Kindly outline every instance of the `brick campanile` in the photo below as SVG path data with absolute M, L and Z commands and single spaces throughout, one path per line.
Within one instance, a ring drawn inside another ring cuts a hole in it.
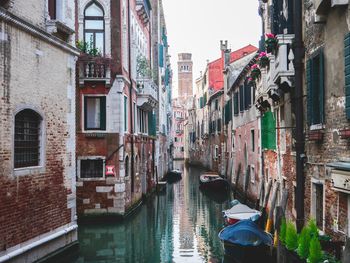
M 190 53 L 182 53 L 178 54 L 178 96 L 182 102 L 186 102 L 188 98 L 193 96 L 193 74 L 192 67 L 193 69 L 192 54 Z

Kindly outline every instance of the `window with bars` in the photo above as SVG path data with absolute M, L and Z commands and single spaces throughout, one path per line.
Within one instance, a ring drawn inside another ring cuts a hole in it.
M 80 160 L 80 177 L 83 178 L 103 178 L 103 173 L 104 160 L 102 159 L 88 159 L 84 160 Z
M 30 167 L 35 166 L 39 166 L 40 162 L 40 140 L 41 130 L 40 132 L 42 118 L 39 114 L 34 111 L 29 109 L 25 109 L 15 115 L 15 131 L 14 154 L 14 167 L 17 168 Z

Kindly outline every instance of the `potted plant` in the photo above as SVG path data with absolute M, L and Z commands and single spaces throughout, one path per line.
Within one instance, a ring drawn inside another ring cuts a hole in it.
M 321 262 L 322 258 L 323 258 L 320 241 L 319 241 L 318 237 L 315 237 L 315 236 L 311 238 L 309 251 L 309 255 L 307 259 L 307 262 L 310 263 L 317 263 Z
M 251 66 L 251 78 L 254 80 L 258 79 L 260 77 L 261 73 L 261 72 L 257 64 L 255 64 Z
M 268 57 L 267 56 L 266 52 L 262 52 L 259 54 L 259 58 L 258 62 L 260 67 L 263 68 L 268 66 L 270 61 Z
M 302 230 L 298 239 L 298 246 L 297 253 L 301 259 L 307 259 L 309 255 L 309 254 L 310 234 L 309 229 L 306 225 Z
M 277 47 L 278 41 L 275 35 L 271 33 L 267 33 L 269 34 L 266 34 L 266 38 L 265 43 L 267 53 L 274 53 Z

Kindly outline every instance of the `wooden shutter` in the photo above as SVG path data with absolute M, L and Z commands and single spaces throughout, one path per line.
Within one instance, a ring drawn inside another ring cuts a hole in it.
M 344 50 L 345 70 L 345 96 L 346 108 L 345 106 L 346 115 L 347 119 L 350 119 L 350 33 L 346 35 L 344 41 Z
M 320 123 L 324 123 L 325 119 L 324 102 L 325 94 L 324 75 L 324 56 L 323 49 L 322 49 L 319 55 L 319 96 L 319 105 L 320 113 L 319 111 L 320 117 Z
M 272 112 L 270 111 L 265 113 L 263 117 L 261 119 L 261 130 L 262 136 L 261 141 L 262 149 L 276 149 L 276 124 L 275 119 Z
M 239 88 L 239 96 L 240 100 L 239 98 L 239 103 L 240 107 L 239 107 L 241 112 L 244 111 L 244 87 L 241 85 Z
M 106 97 L 104 96 L 100 98 L 100 129 L 102 130 L 106 130 Z
M 312 113 L 313 106 L 312 105 L 313 100 L 312 93 L 313 86 L 312 81 L 312 59 L 309 59 L 307 62 L 306 76 L 307 86 L 307 122 L 309 126 L 313 123 L 312 116 L 313 116 Z
M 239 112 L 239 107 L 238 102 L 239 104 L 238 100 L 239 100 L 237 91 L 234 95 L 234 115 L 237 115 Z
M 245 83 L 245 109 L 248 109 L 251 105 L 251 96 L 252 98 L 251 93 L 252 93 L 251 90 L 251 85 L 250 85 L 247 83 Z

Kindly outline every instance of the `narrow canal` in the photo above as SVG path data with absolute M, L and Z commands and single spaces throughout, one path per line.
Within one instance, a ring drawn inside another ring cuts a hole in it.
M 145 204 L 132 216 L 121 223 L 97 225 L 79 225 L 79 236 L 80 248 L 79 257 L 70 263 L 78 263 L 147 262 L 151 263 L 164 262 L 223 262 L 223 248 L 217 236 L 223 225 L 222 210 L 228 208 L 230 198 L 226 196 L 220 196 L 211 197 L 199 190 L 199 178 L 201 170 L 196 167 L 185 168 L 182 162 L 176 162 L 175 167 L 184 171 L 182 180 L 172 184 L 168 184 L 166 193 L 158 196 Z

